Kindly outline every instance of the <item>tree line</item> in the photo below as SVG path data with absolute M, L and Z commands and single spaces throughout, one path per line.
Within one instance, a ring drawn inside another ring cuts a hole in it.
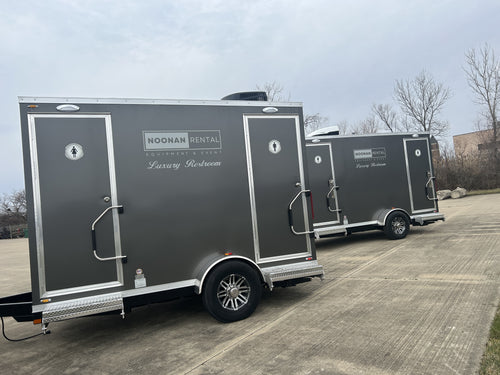
M 26 206 L 26 196 L 24 190 L 18 190 L 8 194 L 3 194 L 0 198 L 0 238 L 14 238 L 26 236 L 27 213 Z
M 442 118 L 442 110 L 453 94 L 443 83 L 437 82 L 429 72 L 423 70 L 412 79 L 402 79 L 396 80 L 393 93 L 394 103 L 372 103 L 371 114 L 356 125 L 343 120 L 332 124 L 329 118 L 318 113 L 304 115 L 305 134 L 330 125 L 337 125 L 341 134 L 367 134 L 385 132 L 427 132 L 441 143 L 439 157 L 434 159 L 437 186 L 444 189 L 453 189 L 459 186 L 468 189 L 488 189 L 500 187 L 500 140 L 498 114 L 498 106 L 500 86 L 500 62 L 495 55 L 493 48 L 486 44 L 478 49 L 471 49 L 466 52 L 463 69 L 469 86 L 479 110 L 479 118 L 470 130 L 479 131 L 481 135 L 481 148 L 465 153 L 458 150 L 453 151 L 452 147 L 443 142 L 443 137 L 448 135 L 450 128 L 449 122 Z M 287 97 L 283 95 L 283 86 L 273 82 L 257 88 L 267 92 L 271 101 L 281 101 Z

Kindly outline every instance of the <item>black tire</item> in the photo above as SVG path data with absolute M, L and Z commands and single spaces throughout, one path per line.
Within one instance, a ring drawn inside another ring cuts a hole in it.
M 396 211 L 390 214 L 387 219 L 384 228 L 384 232 L 388 238 L 394 240 L 401 239 L 405 238 L 408 233 L 410 229 L 410 223 L 409 219 L 407 215 L 401 212 Z
M 260 300 L 262 292 L 262 287 L 260 277 L 254 269 L 245 263 L 237 261 L 227 261 L 218 266 L 210 272 L 204 284 L 202 295 L 203 304 L 208 312 L 217 320 L 225 323 L 232 322 L 244 319 L 250 316 L 255 310 Z

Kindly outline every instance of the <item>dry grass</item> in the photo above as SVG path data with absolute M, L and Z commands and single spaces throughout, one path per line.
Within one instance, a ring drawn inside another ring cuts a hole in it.
M 482 375 L 496 375 L 500 374 L 500 309 L 498 309 L 491 328 L 489 340 L 487 344 L 485 352 L 482 358 L 479 374 Z
M 500 193 L 500 188 L 495 188 L 497 189 L 483 190 L 475 190 L 469 191 L 468 190 L 467 195 L 477 195 L 492 194 L 496 194 Z

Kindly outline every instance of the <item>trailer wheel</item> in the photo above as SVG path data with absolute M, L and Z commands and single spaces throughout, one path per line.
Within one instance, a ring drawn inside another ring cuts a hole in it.
M 409 231 L 410 227 L 410 222 L 408 217 L 404 213 L 396 211 L 390 214 L 387 219 L 384 227 L 384 231 L 387 237 L 395 240 L 405 238 Z
M 202 295 L 203 304 L 208 312 L 216 319 L 224 323 L 238 321 L 246 318 L 252 314 L 256 308 L 260 300 L 262 292 L 262 287 L 259 275 L 248 265 L 244 263 L 235 261 L 228 261 L 218 266 L 209 274 L 205 283 Z

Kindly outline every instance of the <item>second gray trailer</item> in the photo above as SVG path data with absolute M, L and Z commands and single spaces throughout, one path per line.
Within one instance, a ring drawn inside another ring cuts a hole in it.
M 439 212 L 436 195 L 429 134 L 375 134 L 360 136 L 317 135 L 306 138 L 309 173 L 314 211 L 314 230 L 316 238 L 374 229 L 383 229 L 387 236 L 392 239 L 405 238 L 411 225 L 425 225 L 440 220 L 444 220 L 444 215 Z

